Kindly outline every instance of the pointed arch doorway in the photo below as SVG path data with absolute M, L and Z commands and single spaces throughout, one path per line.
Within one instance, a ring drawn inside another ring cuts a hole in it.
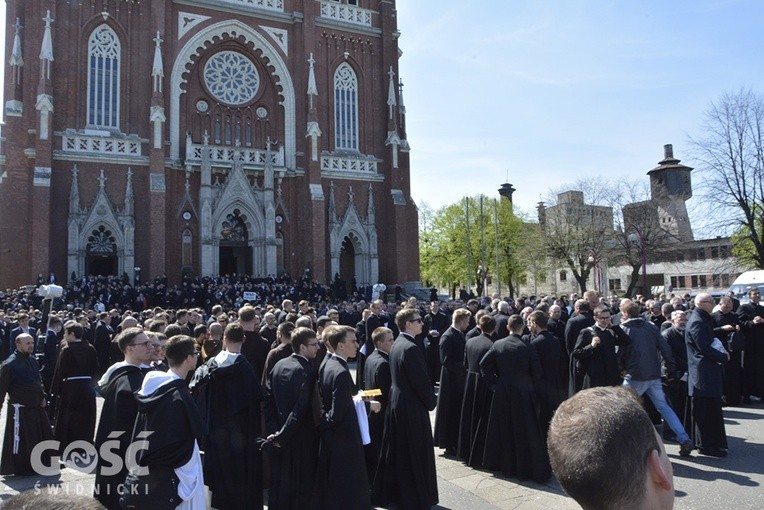
M 230 274 L 250 274 L 252 266 L 252 248 L 249 244 L 249 235 L 246 223 L 247 219 L 246 216 L 242 215 L 239 209 L 235 209 L 232 213 L 228 214 L 222 225 L 220 236 L 219 253 L 219 274 L 223 275 Z
M 114 276 L 118 274 L 118 261 L 116 240 L 111 231 L 101 224 L 99 227 L 93 230 L 87 240 L 85 263 L 85 274 L 96 276 Z
M 340 254 L 339 261 L 340 270 L 339 271 L 341 279 L 345 281 L 349 291 L 351 292 L 354 290 L 351 286 L 353 281 L 358 285 L 357 270 L 357 258 L 361 255 L 358 246 L 358 241 L 351 233 L 343 238 Z

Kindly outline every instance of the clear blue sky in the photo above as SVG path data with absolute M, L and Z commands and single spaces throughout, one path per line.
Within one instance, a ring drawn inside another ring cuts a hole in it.
M 546 1 L 510 0 L 398 0 L 402 75 L 411 155 L 412 192 L 415 199 L 437 207 L 480 192 L 496 197 L 499 185 L 507 180 L 516 187 L 515 205 L 535 215 L 535 204 L 548 190 L 584 177 L 599 177 L 604 185 L 613 185 L 623 178 L 642 178 L 663 156 L 663 144 L 673 143 L 675 156 L 693 167 L 688 151 L 687 136 L 697 132 L 706 106 L 724 91 L 747 87 L 764 94 L 764 0 L 568 0 Z
M 761 26 L 764 21 L 764 0 L 397 0 L 402 56 L 399 69 L 403 80 L 411 158 L 412 194 L 418 203 L 425 201 L 436 207 L 457 201 L 466 194 L 496 195 L 497 187 L 508 179 L 516 188 L 515 205 L 532 213 L 541 194 L 582 177 L 600 177 L 604 185 L 613 185 L 623 178 L 640 178 L 662 158 L 662 144 L 673 143 L 676 156 L 692 166 L 687 150 L 687 137 L 697 131 L 705 108 L 724 91 L 747 87 L 764 94 L 764 37 Z M 5 1 L 0 6 L 0 26 L 5 27 Z M 37 55 L 24 55 L 27 62 L 35 62 Z

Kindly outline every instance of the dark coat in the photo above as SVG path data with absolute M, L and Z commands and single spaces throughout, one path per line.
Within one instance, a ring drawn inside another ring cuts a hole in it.
M 383 395 L 373 398 L 381 403 L 381 412 L 369 414 L 369 428 L 371 443 L 366 445 L 367 473 L 372 482 L 377 468 L 384 429 L 384 421 L 388 406 L 392 381 L 390 371 L 389 354 L 376 349 L 368 358 L 365 367 L 364 389 L 380 389 Z
M 623 380 L 621 376 L 616 350 L 616 346 L 623 348 L 631 344 L 631 340 L 619 326 L 604 330 L 595 325 L 584 329 L 580 333 L 575 347 L 573 351 L 572 356 L 582 370 L 575 372 L 576 377 L 580 377 L 581 389 L 604 386 L 616 386 L 621 384 Z M 591 341 L 595 334 L 600 338 L 600 344 L 596 347 L 591 347 Z
M 313 418 L 312 407 L 317 378 L 317 373 L 312 363 L 304 357 L 294 354 L 276 363 L 270 374 L 270 390 L 264 411 L 268 433 L 275 433 L 274 441 L 281 447 L 271 449 L 271 473 L 268 506 L 275 509 L 300 510 L 308 510 L 315 507 L 315 482 L 319 440 L 318 429 Z
M 365 322 L 359 322 L 356 327 L 357 335 L 360 347 L 357 355 L 356 380 L 358 387 L 364 387 L 364 371 L 365 361 L 375 349 L 372 338 L 372 334 L 377 328 L 382 326 L 382 318 L 371 312 Z M 364 350 L 365 354 L 361 352 L 361 348 Z
M 490 408 L 490 392 L 482 377 L 480 370 L 480 362 L 493 344 L 493 340 L 488 336 L 481 334 L 466 341 L 464 365 L 467 371 L 460 420 L 459 440 L 457 450 L 457 456 L 473 467 L 482 467 L 483 452 Z
M 546 331 L 542 331 L 531 339 L 530 343 L 537 353 L 541 367 L 541 377 L 536 383 L 536 387 L 539 405 L 539 419 L 545 438 L 549 423 L 556 409 L 565 398 L 567 394 L 567 381 L 560 378 L 560 366 L 563 362 L 561 354 L 560 344 L 556 337 Z
M 261 422 L 260 403 L 264 399 L 262 388 L 253 368 L 243 355 L 238 355 L 232 363 L 219 366 L 217 358 L 212 358 L 197 369 L 189 386 L 199 408 L 204 424 L 202 447 L 205 453 L 203 458 L 204 478 L 212 493 L 212 506 L 223 509 L 258 509 L 263 507 L 261 454 L 256 440 L 260 435 Z
M 466 376 L 466 369 L 464 363 L 465 348 L 466 342 L 462 332 L 452 326 L 443 334 L 439 344 L 441 368 L 440 383 L 434 430 L 434 444 L 444 449 L 456 451 L 459 437 L 459 427 Z
M 424 356 L 421 349 L 411 336 L 402 333 L 395 341 L 390 354 L 391 386 L 389 406 L 385 421 L 385 429 L 379 465 L 373 488 L 375 504 L 383 504 L 390 501 L 405 509 L 428 509 L 438 503 L 438 493 L 433 441 L 429 413 L 436 405 L 436 397 L 430 380 L 427 374 Z
M 729 325 L 735 326 L 739 325 L 739 318 L 734 312 L 724 313 L 718 311 L 711 314 L 714 324 L 714 332 L 716 337 L 720 339 L 726 348 L 730 356 L 729 362 L 724 365 L 724 395 L 726 399 L 726 404 L 735 406 L 739 404 L 741 400 L 743 388 L 743 370 L 742 366 L 743 358 L 743 349 L 745 346 L 745 338 L 742 332 L 738 331 L 733 334 L 722 330 L 722 326 Z
M 488 469 L 500 471 L 507 476 L 533 480 L 540 483 L 545 481 L 551 476 L 551 469 L 537 413 L 535 385 L 541 377 L 541 367 L 536 350 L 514 334 L 506 338 L 496 341 L 480 362 L 481 373 L 489 386 L 494 389 L 487 433 L 483 464 Z
M 58 397 L 54 433 L 55 439 L 61 442 L 62 453 L 67 445 L 77 440 L 84 440 L 89 442 L 93 440 L 96 418 L 95 383 L 94 378 L 99 369 L 95 348 L 83 340 L 78 342 L 71 342 L 62 348 L 59 354 L 51 388 L 52 394 Z
M 138 366 L 131 365 L 125 365 L 115 369 L 98 389 L 104 400 L 95 439 L 95 446 L 97 451 L 101 451 L 101 447 L 107 440 L 110 433 L 116 431 L 126 431 L 115 440 L 119 444 L 118 448 L 109 448 L 113 453 L 121 458 L 125 458 L 125 454 L 128 446 L 138 410 L 136 401 L 133 394 L 141 388 L 144 375 Z M 95 485 L 98 490 L 96 498 L 108 509 L 119 509 L 117 486 L 124 482 L 127 472 L 125 465 L 119 474 L 111 476 L 101 475 L 101 468 L 107 465 L 102 463 L 106 460 L 99 457 L 95 481 Z
M 497 312 L 494 316 L 496 322 L 496 326 L 493 333 L 492 338 L 495 340 L 507 337 L 509 333 L 507 326 L 508 325 L 509 315 L 501 312 Z
M 323 413 L 320 426 L 321 441 L 318 464 L 318 474 L 319 508 L 328 510 L 352 508 L 362 510 L 370 508 L 369 489 L 365 457 L 357 415 L 353 401 L 354 386 L 346 361 L 334 354 L 322 367 L 319 376 L 319 384 Z
M 740 321 L 741 329 L 745 336 L 745 342 L 743 372 L 743 395 L 748 396 L 752 395 L 764 398 L 764 322 L 755 325 L 754 320 L 755 316 L 764 317 L 764 306 L 757 303 L 748 302 L 740 305 L 736 313 Z
M 722 365 L 728 361 L 727 354 L 716 349 L 711 346 L 715 339 L 713 331 L 713 322 L 709 313 L 696 307 L 690 314 L 685 331 L 685 337 L 687 348 L 688 374 L 688 392 L 691 397 L 702 397 L 721 398 L 723 390 L 723 370 Z
M 53 438 L 47 414 L 41 404 L 45 397 L 39 373 L 39 367 L 34 357 L 14 351 L 0 367 L 0 409 L 5 402 L 7 393 L 9 405 L 6 414 L 6 426 L 2 446 L 2 456 L 0 460 L 0 475 L 36 475 L 31 462 L 32 449 L 41 441 Z M 17 412 L 19 420 L 19 438 L 18 451 L 14 454 L 14 425 Z M 50 465 L 50 459 L 43 459 L 46 465 Z M 20 404 L 19 408 L 12 404 Z
M 582 330 L 595 324 L 592 311 L 577 314 L 568 321 L 565 326 L 565 340 L 567 351 L 571 354 L 574 349 L 579 335 Z
M 442 334 L 449 328 L 449 319 L 443 311 L 439 311 L 437 314 L 429 313 L 423 318 L 424 322 L 423 331 L 426 335 L 425 353 L 427 366 L 430 377 L 433 384 L 439 381 L 441 366 L 439 343 L 440 343 Z M 438 331 L 437 335 L 431 335 L 429 331 Z

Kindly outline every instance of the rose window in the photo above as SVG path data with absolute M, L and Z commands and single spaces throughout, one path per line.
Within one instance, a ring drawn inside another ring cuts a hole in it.
M 242 54 L 232 51 L 222 51 L 212 56 L 205 65 L 203 74 L 206 87 L 217 100 L 227 104 L 237 106 L 246 104 L 254 99 L 258 91 L 260 78 L 254 63 Z

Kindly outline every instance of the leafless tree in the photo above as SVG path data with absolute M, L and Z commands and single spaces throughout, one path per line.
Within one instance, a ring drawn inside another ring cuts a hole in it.
M 708 202 L 707 214 L 713 214 L 720 228 L 730 227 L 736 232 L 733 236 L 734 250 L 741 263 L 764 269 L 764 98 L 750 90 L 742 89 L 736 92 L 726 92 L 716 101 L 709 105 L 699 134 L 689 140 L 696 166 L 702 175 L 701 190 Z

